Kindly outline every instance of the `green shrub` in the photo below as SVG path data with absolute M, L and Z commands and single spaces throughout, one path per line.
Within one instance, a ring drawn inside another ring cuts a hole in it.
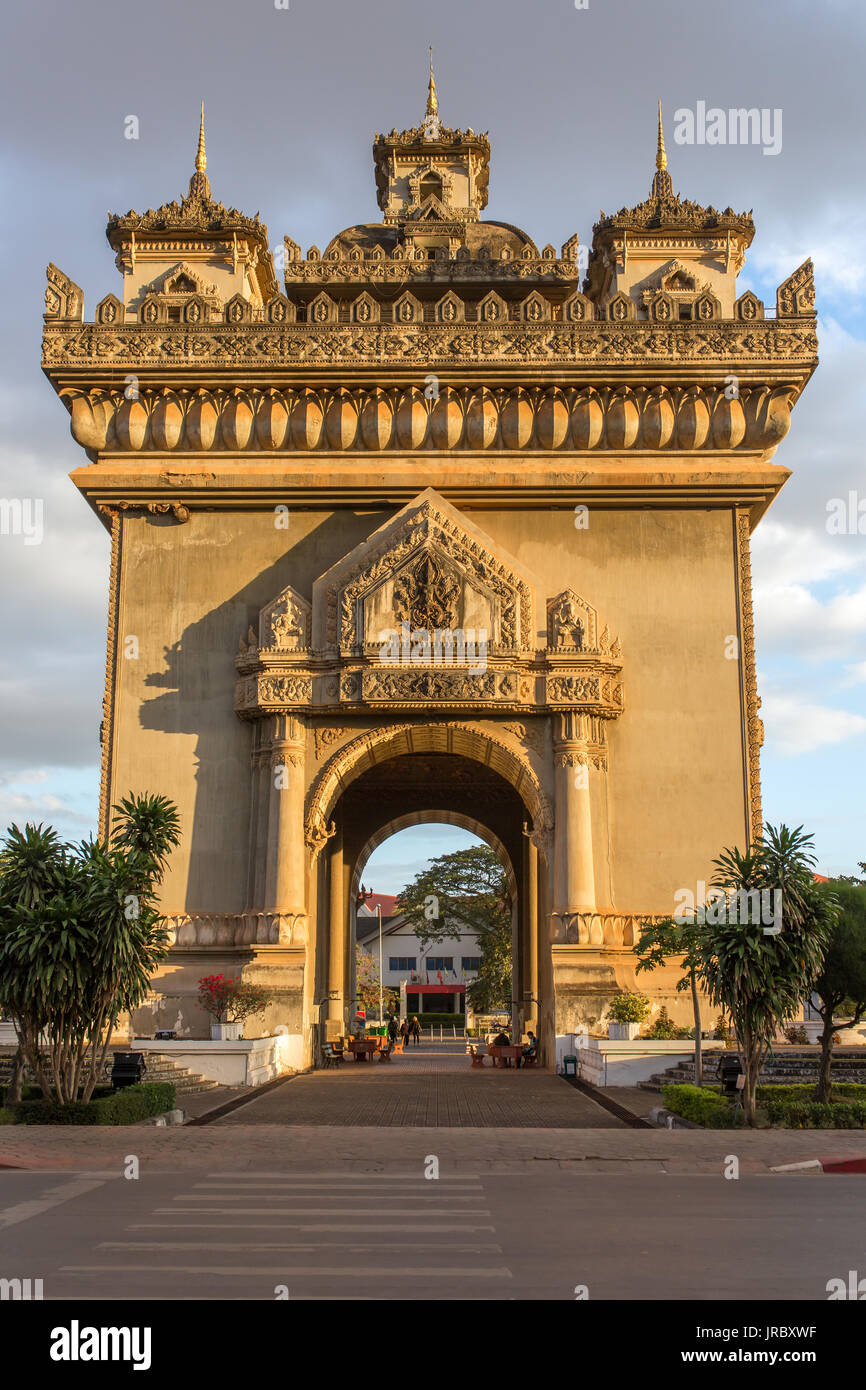
M 810 1038 L 802 1023 L 793 1023 L 784 1027 L 783 1033 L 788 1043 L 796 1045 L 810 1045 Z
M 11 1110 L 0 1107 L 0 1126 L 5 1125 L 13 1124 L 16 1122 L 15 1117 Z
M 665 1106 L 673 1113 L 700 1124 L 709 1129 L 722 1129 L 734 1127 L 734 1109 L 717 1091 L 709 1091 L 691 1084 L 676 1085 L 672 1084 L 662 1087 L 662 1094 Z
M 607 1017 L 615 1023 L 640 1023 L 646 1018 L 651 1006 L 649 998 L 639 993 L 624 991 L 614 996 L 607 1008 Z
M 663 1040 L 688 1039 L 693 1037 L 694 1029 L 679 1026 L 674 1023 L 669 1016 L 666 1007 L 662 1006 L 659 1015 L 641 1036 L 646 1039 Z
M 789 1102 L 811 1102 L 815 1099 L 816 1083 L 791 1084 L 767 1084 L 759 1085 L 756 1092 L 758 1103 L 765 1106 L 769 1101 Z M 850 1082 L 834 1082 L 832 1089 L 834 1103 L 840 1096 L 849 1100 L 866 1102 L 866 1084 Z
M 85 1103 L 80 1102 L 64 1105 L 42 1099 L 25 1100 L 3 1112 L 12 1116 L 12 1122 L 28 1125 L 123 1125 L 132 1124 L 172 1109 L 175 1101 L 175 1085 L 164 1082 L 147 1082 L 134 1085 Z
M 866 1127 L 866 1101 L 824 1103 L 802 1100 L 769 1100 L 763 1104 L 769 1124 L 780 1127 L 796 1129 L 860 1129 Z

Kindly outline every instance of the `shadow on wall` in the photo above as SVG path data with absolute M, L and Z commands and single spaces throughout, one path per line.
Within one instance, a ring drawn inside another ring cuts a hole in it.
M 195 803 L 191 826 L 184 823 L 184 834 L 188 837 L 189 871 L 183 902 L 187 912 L 236 913 L 246 909 L 248 843 L 251 788 L 250 763 L 251 725 L 234 715 L 235 659 L 240 641 L 251 625 L 257 628 L 259 610 L 289 583 L 310 601 L 313 581 L 398 510 L 379 513 L 342 512 L 328 516 L 247 583 L 184 630 L 179 639 L 165 649 L 165 670 L 148 673 L 144 685 L 163 692 L 141 704 L 138 717 L 141 728 L 172 734 L 196 734 Z M 165 517 L 143 522 L 148 525 L 178 525 Z M 242 548 L 246 536 L 240 526 L 235 543 Z M 262 513 L 262 524 L 273 525 L 271 511 Z M 196 564 L 202 552 L 198 546 L 187 563 Z M 182 529 L 197 526 L 196 512 Z M 275 530 L 275 547 L 286 533 Z M 156 789 L 171 795 L 170 786 Z

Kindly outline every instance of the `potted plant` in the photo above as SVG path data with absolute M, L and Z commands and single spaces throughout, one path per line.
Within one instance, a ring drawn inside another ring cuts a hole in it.
M 615 996 L 608 1007 L 608 1035 L 610 1040 L 631 1040 L 638 1036 L 640 1027 L 650 1010 L 650 1001 L 646 996 L 632 992 L 622 992 Z
M 235 1041 L 240 1038 L 244 1021 L 249 1017 L 262 1012 L 270 1001 L 270 996 L 263 988 L 221 975 L 204 976 L 198 983 L 198 1001 L 212 1018 L 211 1029 L 211 1040 Z

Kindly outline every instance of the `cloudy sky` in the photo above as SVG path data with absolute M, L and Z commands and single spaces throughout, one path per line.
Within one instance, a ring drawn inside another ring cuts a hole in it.
M 428 43 L 434 44 L 442 120 L 491 132 L 490 216 L 523 226 L 538 244 L 588 238 L 597 215 L 645 198 L 654 165 L 656 101 L 663 100 L 673 184 L 685 197 L 753 212 L 758 231 L 741 282 L 774 305 L 776 284 L 811 254 L 816 266 L 822 365 L 795 411 L 792 432 L 776 455 L 794 474 L 753 540 L 760 687 L 766 731 L 763 771 L 765 817 L 811 828 L 824 872 L 850 872 L 866 854 L 863 784 L 866 759 L 866 314 L 866 186 L 862 177 L 866 11 L 861 0 L 728 0 L 591 0 L 580 10 L 572 0 L 287 0 L 168 0 L 43 2 L 6 7 L 3 22 L 0 154 L 4 328 L 0 344 L 0 497 L 43 499 L 44 540 L 28 546 L 21 535 L 0 535 L 0 582 L 3 594 L 0 687 L 0 822 L 43 818 L 74 838 L 93 828 L 98 792 L 97 743 L 103 675 L 108 548 L 105 534 L 66 477 L 83 459 L 39 364 L 45 264 L 51 259 L 85 289 L 85 316 L 120 281 L 104 236 L 106 212 L 157 205 L 184 192 L 192 169 L 200 99 L 206 103 L 209 174 L 215 197 L 265 219 L 274 247 L 286 232 L 306 249 L 356 221 L 377 219 L 370 147 L 373 132 L 417 123 L 423 113 Z M 676 112 L 706 108 L 755 107 L 781 113 L 779 153 L 765 154 L 760 146 L 676 144 Z M 381 867 L 379 891 L 395 891 L 425 856 L 454 846 L 454 830 L 381 847 L 369 870 Z M 828 505 L 853 493 L 863 510 L 862 535 L 828 532 Z M 139 139 L 125 139 L 130 115 L 138 117 Z

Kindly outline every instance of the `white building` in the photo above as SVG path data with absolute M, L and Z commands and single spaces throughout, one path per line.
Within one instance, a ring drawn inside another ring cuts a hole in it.
M 468 928 L 458 928 L 452 936 L 424 947 L 415 932 L 414 924 L 396 910 L 396 899 L 388 895 L 370 894 L 356 913 L 356 939 L 361 949 L 371 956 L 377 969 L 379 960 L 379 927 L 377 907 L 382 908 L 382 982 L 384 987 L 398 989 L 406 981 L 407 1009 L 409 1016 L 426 1012 L 464 1013 L 466 988 L 479 971 L 481 953 L 476 933 Z

